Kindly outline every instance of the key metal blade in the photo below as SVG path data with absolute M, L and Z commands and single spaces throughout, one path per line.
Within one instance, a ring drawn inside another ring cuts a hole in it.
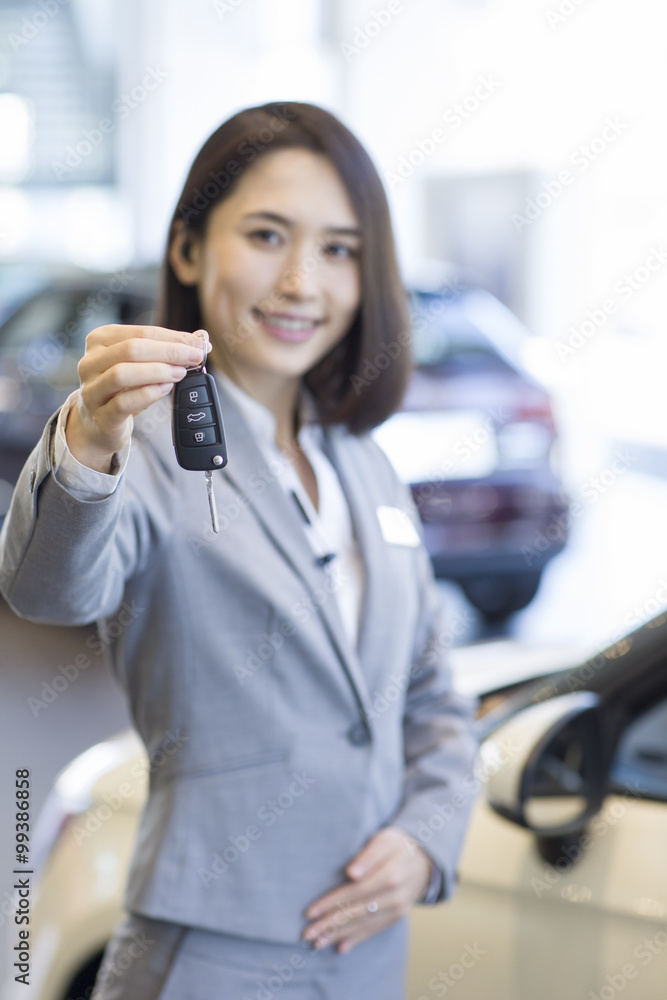
M 209 470 L 204 473 L 206 481 L 207 492 L 213 530 L 215 533 L 219 533 L 219 524 L 213 489 L 212 470 Z

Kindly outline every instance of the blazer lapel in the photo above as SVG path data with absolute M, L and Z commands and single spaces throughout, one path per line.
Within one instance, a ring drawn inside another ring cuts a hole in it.
M 376 512 L 374 498 L 369 494 L 368 483 L 361 475 L 363 456 L 356 464 L 354 460 L 355 440 L 348 437 L 341 427 L 324 427 L 324 449 L 337 472 L 348 503 L 354 530 L 364 564 L 365 576 L 363 604 L 357 653 L 358 658 L 363 668 L 363 676 L 369 681 L 375 676 L 376 668 L 375 659 L 377 647 L 376 631 L 385 618 L 383 602 L 383 582 L 385 578 L 385 546 Z
M 269 466 L 236 402 L 225 389 L 224 384 L 218 382 L 229 456 L 228 465 L 218 474 L 226 477 L 236 490 L 247 498 L 250 506 L 262 525 L 265 532 L 290 566 L 311 592 L 317 588 L 321 588 L 326 579 L 326 570 L 317 567 L 313 551 L 304 531 L 297 508 L 279 480 L 280 469 Z M 370 710 L 370 701 L 367 683 L 362 670 L 359 656 L 347 637 L 335 597 L 318 605 L 318 611 L 323 620 L 359 707 L 362 718 L 366 718 Z M 359 516 L 353 513 L 354 525 L 358 528 Z M 353 501 L 355 508 L 359 505 L 356 493 Z M 267 485 L 261 490 L 259 483 Z

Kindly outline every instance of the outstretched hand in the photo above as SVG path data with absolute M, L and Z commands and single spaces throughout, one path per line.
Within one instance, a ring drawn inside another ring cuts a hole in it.
M 306 909 L 306 916 L 313 921 L 304 929 L 303 938 L 314 942 L 316 949 L 335 943 L 339 952 L 347 952 L 361 942 L 389 926 L 408 913 L 413 904 L 422 897 L 430 881 L 432 864 L 428 855 L 412 837 L 400 828 L 391 826 L 380 829 L 347 866 L 346 873 L 351 881 L 335 889 L 316 900 Z

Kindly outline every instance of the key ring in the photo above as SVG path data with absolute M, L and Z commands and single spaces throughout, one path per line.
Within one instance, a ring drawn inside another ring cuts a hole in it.
M 208 355 L 208 349 L 209 339 L 207 331 L 201 329 L 193 332 L 193 334 L 199 337 L 202 342 L 203 358 L 202 362 L 198 365 L 192 366 L 185 370 L 190 371 L 207 373 L 206 362 Z

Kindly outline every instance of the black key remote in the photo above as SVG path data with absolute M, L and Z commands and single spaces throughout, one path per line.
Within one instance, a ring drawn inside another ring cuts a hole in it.
M 183 468 L 193 471 L 205 471 L 223 468 L 228 461 L 222 417 L 216 384 L 212 375 L 206 372 L 205 365 L 187 372 L 184 378 L 174 386 L 172 413 L 172 436 L 178 462 Z
M 212 470 L 224 468 L 228 460 L 222 415 L 216 386 L 213 376 L 206 371 L 205 364 L 187 372 L 183 379 L 174 386 L 172 401 L 172 437 L 179 465 L 188 470 L 205 472 L 212 521 L 214 532 L 219 530 L 212 485 Z

